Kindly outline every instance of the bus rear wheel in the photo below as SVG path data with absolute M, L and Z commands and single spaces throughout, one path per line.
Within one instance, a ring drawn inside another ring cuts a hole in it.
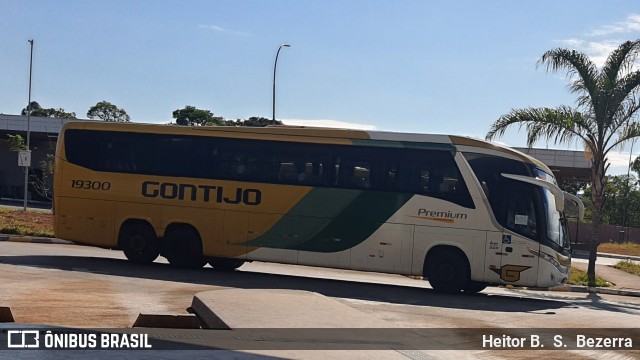
M 171 265 L 175 267 L 193 269 L 201 268 L 206 264 L 206 260 L 203 256 L 202 247 L 202 242 L 200 237 L 196 230 L 190 226 L 172 226 L 167 229 L 163 240 L 164 242 L 163 256 L 165 256 Z
M 459 293 L 464 290 L 470 284 L 469 273 L 469 266 L 467 261 L 461 255 L 456 252 L 448 250 L 442 250 L 432 254 L 427 258 L 425 266 L 425 274 L 433 289 L 437 292 L 455 294 Z
M 224 271 L 232 271 L 237 269 L 242 266 L 245 262 L 244 260 L 232 258 L 222 258 L 214 257 L 209 259 L 209 263 L 215 270 Z
M 131 261 L 135 263 L 144 264 L 152 263 L 160 254 L 160 248 L 158 240 L 154 231 L 148 224 L 140 222 L 134 222 L 123 225 L 120 232 L 118 242 L 126 257 Z

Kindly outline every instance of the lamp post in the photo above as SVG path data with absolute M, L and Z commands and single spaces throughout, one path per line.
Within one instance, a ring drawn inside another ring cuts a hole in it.
M 636 137 L 632 141 L 629 159 L 628 170 L 626 182 L 625 196 L 624 200 L 623 211 L 622 221 L 621 226 L 626 230 L 623 234 L 623 238 L 620 239 L 621 241 L 626 239 L 626 242 L 628 242 L 628 226 L 625 226 L 628 208 L 629 186 L 630 169 L 632 162 L 632 154 L 634 145 L 636 141 Z
M 283 47 L 290 47 L 290 45 L 288 44 L 282 44 L 278 49 L 275 59 L 273 75 L 273 81 L 272 102 L 272 124 L 276 124 L 275 110 L 276 98 L 276 77 L 277 65 L 278 57 L 280 52 Z
M 32 71 L 33 53 L 34 39 L 28 40 L 30 47 L 30 53 L 29 76 L 28 96 L 27 115 L 27 129 L 26 148 L 27 154 L 29 154 L 30 148 L 30 121 L 31 105 L 32 75 Z M 28 188 L 28 177 L 30 162 L 30 155 L 25 167 L 24 168 L 25 175 L 24 180 L 24 198 L 23 207 L 26 212 L 27 208 Z

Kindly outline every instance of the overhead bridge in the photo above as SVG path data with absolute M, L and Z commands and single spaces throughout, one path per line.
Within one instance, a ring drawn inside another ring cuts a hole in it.
M 584 151 L 558 150 L 551 149 L 523 148 L 513 148 L 539 160 L 549 167 L 552 171 L 557 180 L 560 185 L 567 181 L 591 182 L 591 162 L 586 157 Z

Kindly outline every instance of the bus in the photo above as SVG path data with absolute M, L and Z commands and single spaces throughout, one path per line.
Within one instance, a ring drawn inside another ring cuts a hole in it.
M 57 142 L 54 182 L 54 231 L 56 237 L 98 247 L 122 250 L 129 261 L 145 264 L 163 255 L 173 267 L 200 268 L 207 264 L 220 271 L 235 270 L 249 260 L 419 276 L 423 276 L 438 293 L 475 293 L 492 284 L 550 287 L 566 283 L 570 267 L 570 252 L 564 216 L 564 197 L 549 168 L 536 159 L 506 147 L 467 137 L 303 127 L 208 127 L 78 121 L 64 124 Z

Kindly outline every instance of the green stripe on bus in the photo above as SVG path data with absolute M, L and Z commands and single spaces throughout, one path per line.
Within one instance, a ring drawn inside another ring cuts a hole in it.
M 357 190 L 314 188 L 301 200 L 270 229 L 263 235 L 246 243 L 250 247 L 260 247 L 289 249 L 299 245 L 312 238 L 331 223 L 332 219 L 336 217 L 360 195 L 361 191 Z
M 336 189 L 314 189 L 274 226 L 265 234 L 245 244 L 250 247 L 260 247 L 311 251 L 327 253 L 341 251 L 354 247 L 368 238 L 409 200 L 414 194 L 371 191 Z

